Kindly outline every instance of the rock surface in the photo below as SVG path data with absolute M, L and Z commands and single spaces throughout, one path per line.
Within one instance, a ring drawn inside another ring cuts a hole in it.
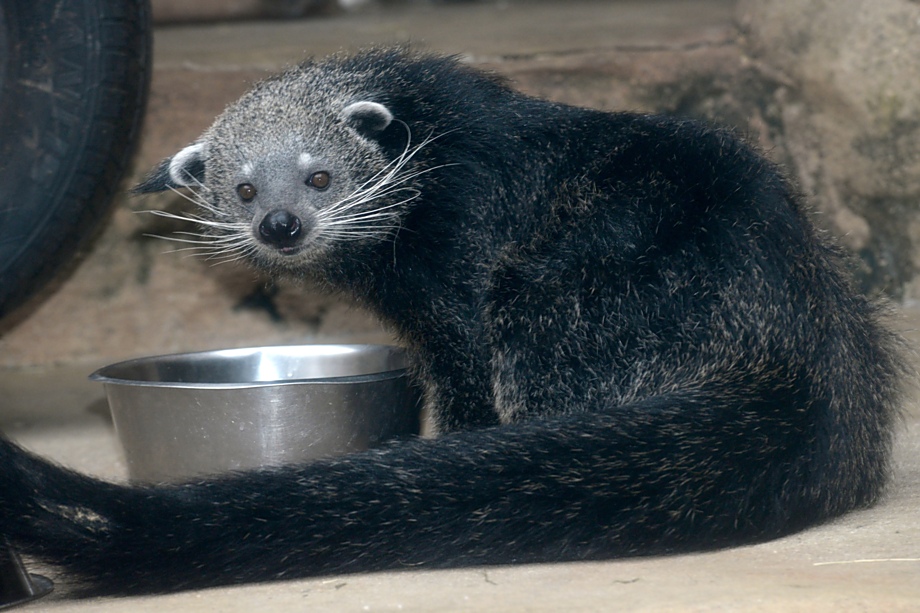
M 920 287 L 915 279 L 920 267 L 920 59 L 920 4 L 915 0 L 834 0 L 741 0 L 738 17 L 743 34 L 740 46 L 756 61 L 769 65 L 791 84 L 773 91 L 784 148 L 804 193 L 812 195 L 831 228 L 861 257 L 860 278 L 865 288 L 882 290 L 911 301 L 920 297 Z

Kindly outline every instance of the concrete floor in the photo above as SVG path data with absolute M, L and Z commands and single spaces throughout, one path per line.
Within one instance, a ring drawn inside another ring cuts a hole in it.
M 913 393 L 906 404 L 904 425 L 898 437 L 893 478 L 887 496 L 877 506 L 783 539 L 757 545 L 704 554 L 593 563 L 554 564 L 444 571 L 413 571 L 346 576 L 201 591 L 157 597 L 79 601 L 68 601 L 58 592 L 22 609 L 75 613 L 94 611 L 206 611 L 247 612 L 256 610 L 367 611 L 769 611 L 793 612 L 920 611 L 920 399 Z M 98 364 L 87 363 L 23 371 L 0 371 L 0 389 L 5 399 L 0 409 L 0 430 L 34 451 L 93 475 L 119 480 L 126 474 L 100 385 L 85 379 Z M 920 308 L 903 311 L 899 324 L 914 349 L 920 347 Z
M 920 601 L 920 400 L 911 394 L 897 448 L 894 477 L 886 499 L 873 508 L 787 538 L 759 545 L 706 554 L 595 563 L 526 566 L 430 572 L 411 571 L 338 577 L 123 600 L 68 601 L 55 594 L 22 610 L 74 611 L 199 611 L 305 610 L 318 611 L 820 611 L 919 611 Z M 345 16 L 308 22 L 165 28 L 156 32 L 156 69 L 245 71 L 276 68 L 308 54 L 321 54 L 371 43 L 412 40 L 443 51 L 466 54 L 484 60 L 521 54 L 566 53 L 589 49 L 672 44 L 688 32 L 720 32 L 730 25 L 733 3 L 725 0 L 643 2 L 503 3 L 499 9 L 489 5 L 427 7 L 380 15 Z M 101 387 L 85 379 L 100 364 L 100 359 L 30 370 L 0 370 L 0 429 L 33 450 L 85 472 L 112 479 L 123 479 L 125 470 L 109 419 Z M 920 346 L 920 309 L 904 310 L 900 324 L 914 348 Z

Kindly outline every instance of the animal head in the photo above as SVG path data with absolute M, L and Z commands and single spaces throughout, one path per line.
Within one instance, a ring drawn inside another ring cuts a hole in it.
M 416 155 L 431 139 L 414 144 L 408 126 L 394 116 L 387 105 L 350 90 L 345 83 L 332 83 L 315 68 L 305 67 L 264 82 L 227 109 L 198 140 L 162 162 L 134 192 L 141 193 L 188 188 L 203 214 L 184 218 L 204 226 L 204 231 L 182 240 L 215 257 L 228 259 L 249 258 L 267 269 L 303 271 L 329 254 L 386 240 L 398 231 L 411 203 L 419 194 L 414 178 L 427 171 L 419 167 Z

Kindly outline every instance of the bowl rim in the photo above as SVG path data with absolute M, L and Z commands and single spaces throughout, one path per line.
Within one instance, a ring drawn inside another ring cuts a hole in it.
M 328 349 L 336 347 L 357 351 L 370 349 L 390 351 L 397 354 L 406 363 L 405 349 L 396 345 L 381 344 L 321 343 L 299 343 L 217 349 L 146 356 L 115 362 L 97 369 L 88 376 L 89 380 L 115 386 L 215 390 L 233 390 L 310 384 L 339 385 L 370 383 L 395 378 L 407 376 L 409 365 L 370 373 L 321 377 L 307 377 L 259 381 L 219 382 L 197 381 L 155 381 L 117 376 L 112 373 L 142 364 L 166 360 L 177 360 L 199 358 L 210 356 L 218 357 L 225 356 L 229 357 L 246 355 L 258 352 L 281 351 L 307 347 L 311 348 Z

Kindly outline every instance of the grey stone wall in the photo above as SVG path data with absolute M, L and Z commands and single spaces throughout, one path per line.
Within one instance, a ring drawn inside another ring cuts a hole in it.
M 920 4 L 915 0 L 742 0 L 739 6 L 740 46 L 747 56 L 777 72 L 790 85 L 775 92 L 778 126 L 783 138 L 783 153 L 805 193 L 811 195 L 830 227 L 861 259 L 860 278 L 865 288 L 884 292 L 914 302 L 920 295 L 916 277 L 920 267 L 920 216 Z

